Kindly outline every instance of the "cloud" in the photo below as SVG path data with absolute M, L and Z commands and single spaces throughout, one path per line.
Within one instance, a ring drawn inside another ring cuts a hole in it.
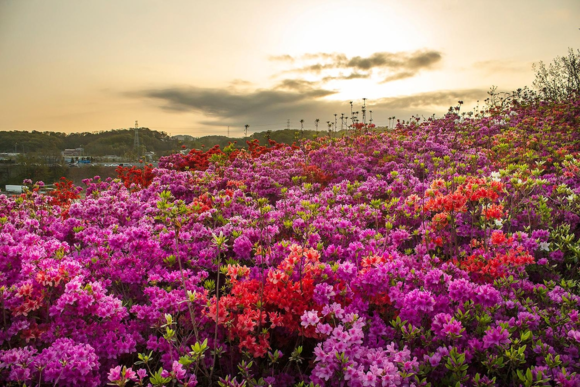
M 262 113 L 266 111 L 279 111 L 289 107 L 299 106 L 309 101 L 314 100 L 334 94 L 334 91 L 327 90 L 310 87 L 306 88 L 297 81 L 287 80 L 286 87 L 292 90 L 300 89 L 300 92 L 275 89 L 261 89 L 245 93 L 233 91 L 228 89 L 187 87 L 178 87 L 159 89 L 153 89 L 129 94 L 138 97 L 153 99 L 161 102 L 160 108 L 180 112 L 198 112 L 208 116 L 222 118 L 244 117 Z
M 340 53 L 308 53 L 301 56 L 300 59 L 305 60 L 329 60 L 333 62 L 338 62 L 336 63 L 344 62 L 348 60 L 346 54 Z
M 473 68 L 488 73 L 497 73 L 499 72 L 506 73 L 523 72 L 530 71 L 532 67 L 532 62 L 522 62 L 507 60 L 489 60 L 487 61 L 481 61 L 473 63 Z
M 381 52 L 375 53 L 368 57 L 354 57 L 348 61 L 345 66 L 362 70 L 369 70 L 375 68 L 383 68 L 395 70 L 401 69 L 410 70 L 419 70 L 423 68 L 428 68 L 440 61 L 442 57 L 441 53 L 434 51 L 418 51 L 411 53 L 393 53 Z
M 401 72 L 395 73 L 391 75 L 386 77 L 381 83 L 386 83 L 399 80 L 408 78 L 412 77 L 417 73 L 410 71 L 403 71 Z
M 361 79 L 365 79 L 370 78 L 371 74 L 367 73 L 362 73 L 354 72 L 347 75 L 341 74 L 337 76 L 327 76 L 321 79 L 322 82 L 326 82 L 334 80 L 344 80 Z
M 274 61 L 281 61 L 294 62 L 295 59 L 290 55 L 286 54 L 285 55 L 271 56 L 270 55 L 269 60 Z
M 250 92 L 241 92 L 229 89 L 186 87 L 173 87 L 158 89 L 153 89 L 130 93 L 131 97 L 151 99 L 160 108 L 179 113 L 195 113 L 205 116 L 199 123 L 205 126 L 226 126 L 241 127 L 245 124 L 251 125 L 251 130 L 257 131 L 281 129 L 285 127 L 287 119 L 291 119 L 291 127 L 296 128 L 300 119 L 305 119 L 305 128 L 314 129 L 314 119 L 319 118 L 322 122 L 333 121 L 335 112 L 339 117 L 343 112 L 347 117 L 351 109 L 348 101 L 329 100 L 322 97 L 334 95 L 334 91 L 318 88 L 315 82 L 300 80 L 284 80 L 273 89 L 260 89 Z M 444 114 L 449 106 L 455 105 L 458 100 L 463 100 L 468 104 L 477 100 L 483 100 L 486 96 L 486 90 L 469 89 L 465 90 L 444 90 L 397 97 L 382 98 L 367 101 L 368 110 L 372 110 L 375 123 L 385 125 L 389 117 L 394 116 L 406 119 L 412 115 L 421 115 Z M 361 110 L 356 101 L 354 110 Z
M 241 86 L 242 87 L 248 87 L 253 85 L 253 83 L 249 81 L 240 79 L 234 79 L 234 80 L 230 82 L 230 86 L 235 87 Z
M 318 86 L 318 82 L 303 80 L 305 79 L 285 79 L 279 83 L 275 87 L 275 89 L 280 90 L 286 90 L 297 91 L 301 92 L 310 91 L 314 90 L 316 86 Z
M 461 90 L 445 90 L 422 93 L 411 95 L 378 99 L 374 104 L 374 108 L 385 109 L 419 109 L 423 110 L 436 107 L 448 107 L 456 104 L 458 100 L 462 100 L 474 102 L 478 100 L 482 100 L 487 97 L 487 91 L 480 89 L 465 89 Z
M 286 55 L 271 57 L 272 60 L 284 60 L 292 63 L 299 62 L 301 64 L 283 72 L 287 74 L 292 73 L 319 75 L 324 74 L 320 81 L 325 82 L 333 80 L 344 80 L 370 78 L 373 74 L 378 73 L 385 77 L 382 83 L 413 77 L 423 70 L 431 70 L 442 61 L 442 53 L 434 50 L 420 50 L 412 52 L 376 52 L 367 57 L 358 56 L 350 57 L 342 53 L 309 53 L 296 58 Z M 329 74 L 337 70 L 342 70 L 341 75 Z

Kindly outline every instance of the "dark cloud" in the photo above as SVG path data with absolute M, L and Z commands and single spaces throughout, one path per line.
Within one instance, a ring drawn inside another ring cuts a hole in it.
M 403 67 L 416 70 L 426 68 L 430 68 L 437 63 L 441 61 L 442 57 L 442 53 L 435 51 L 417 51 L 406 58 L 403 63 Z
M 309 81 L 302 79 L 285 79 L 277 84 L 274 89 L 281 90 L 287 90 L 303 92 L 307 91 L 311 91 L 315 89 L 319 84 L 318 82 Z
M 165 109 L 183 112 L 197 111 L 209 116 L 224 118 L 239 117 L 258 113 L 265 111 L 274 111 L 283 110 L 287 107 L 291 107 L 333 94 L 336 92 L 322 89 L 309 88 L 300 92 L 274 89 L 270 90 L 258 90 L 247 93 L 239 93 L 226 89 L 203 88 L 193 87 L 178 87 L 143 91 L 132 95 L 158 100 L 164 103 L 160 106 Z
M 241 127 L 245 124 L 251 125 L 251 130 L 257 131 L 281 129 L 285 127 L 287 119 L 291 119 L 291 127 L 296 128 L 300 119 L 305 119 L 305 128 L 314 129 L 314 121 L 317 117 L 323 122 L 334 120 L 334 114 L 349 116 L 350 106 L 348 101 L 334 101 L 321 98 L 336 92 L 317 88 L 315 83 L 302 80 L 285 80 L 274 89 L 243 93 L 226 89 L 214 89 L 190 87 L 178 87 L 144 91 L 129 94 L 134 97 L 152 99 L 161 108 L 177 112 L 193 112 L 203 114 L 207 119 L 199 123 L 206 126 L 226 126 Z M 386 125 L 389 117 L 394 116 L 405 120 L 412 115 L 421 115 L 444 114 L 449 106 L 455 105 L 458 100 L 463 100 L 468 104 L 477 100 L 482 100 L 487 96 L 486 90 L 469 89 L 465 90 L 451 90 L 430 92 L 398 97 L 383 98 L 367 101 L 368 109 L 373 111 L 374 122 L 380 125 Z M 355 101 L 355 110 L 360 111 L 360 101 Z
M 423 109 L 437 107 L 448 107 L 456 104 L 458 100 L 463 100 L 468 103 L 483 99 L 487 97 L 487 91 L 478 89 L 466 89 L 462 90 L 446 90 L 422 93 L 406 96 L 402 96 L 378 99 L 374 105 L 378 109 Z
M 423 70 L 433 69 L 442 59 L 442 53 L 432 50 L 420 50 L 413 52 L 399 52 L 395 53 L 385 52 L 378 52 L 366 57 L 357 56 L 349 58 L 343 53 L 321 53 L 305 54 L 297 59 L 301 62 L 306 62 L 301 65 L 285 71 L 284 73 L 314 74 L 318 75 L 328 70 L 352 70 L 351 74 L 336 76 L 330 73 L 321 79 L 325 81 L 339 79 L 344 80 L 362 78 L 368 78 L 375 72 L 387 74 L 384 83 L 412 77 Z M 279 56 L 274 58 L 283 58 L 286 56 Z M 295 58 L 290 57 L 294 63 Z

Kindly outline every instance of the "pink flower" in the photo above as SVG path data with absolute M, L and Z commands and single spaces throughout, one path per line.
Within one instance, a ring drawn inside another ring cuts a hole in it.
M 125 369 L 125 376 L 124 374 L 125 380 L 129 380 L 136 381 L 137 379 L 136 373 L 131 369 L 133 368 L 127 368 L 129 369 Z
M 137 374 L 140 380 L 141 380 L 147 376 L 147 371 L 144 369 L 139 369 L 137 372 Z
M 320 320 L 318 316 L 316 311 L 306 311 L 301 317 L 301 325 L 305 327 L 312 326 L 316 325 Z
M 570 330 L 567 335 L 569 338 L 574 340 L 579 343 L 580 343 L 580 331 L 572 330 Z
M 177 380 L 182 380 L 185 376 L 186 372 L 183 368 L 183 365 L 177 361 L 174 361 L 172 365 L 172 373 Z
M 114 382 L 121 380 L 121 366 L 116 366 L 118 367 L 111 368 L 109 372 L 108 377 L 109 381 Z

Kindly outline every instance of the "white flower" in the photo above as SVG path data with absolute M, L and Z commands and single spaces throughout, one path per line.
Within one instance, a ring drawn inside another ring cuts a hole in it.
M 541 242 L 540 245 L 540 250 L 543 251 L 549 251 L 550 245 L 550 243 L 546 242 Z
M 500 173 L 498 172 L 492 172 L 490 176 L 491 176 L 491 180 L 497 182 L 501 180 L 500 175 Z
M 503 220 L 499 219 L 495 219 L 495 221 L 494 222 L 497 227 L 500 228 L 503 226 Z

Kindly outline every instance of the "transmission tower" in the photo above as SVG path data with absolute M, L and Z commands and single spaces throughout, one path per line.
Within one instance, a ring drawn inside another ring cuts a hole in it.
M 139 155 L 140 151 L 140 143 L 138 131 L 139 127 L 138 126 L 138 122 L 136 119 L 135 124 L 135 128 L 134 147 L 135 151 L 136 149 L 137 155 Z

